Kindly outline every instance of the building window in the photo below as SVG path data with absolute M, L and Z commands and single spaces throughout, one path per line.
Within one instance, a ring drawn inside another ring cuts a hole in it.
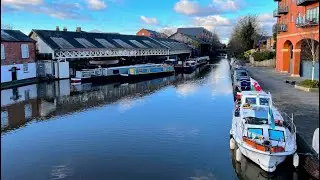
M 141 34 L 144 35 L 143 31 Z
M 1 44 L 1 60 L 5 59 L 5 49 L 3 44 Z
M 28 44 L 21 44 L 21 52 L 22 58 L 29 58 L 29 51 Z
M 319 7 L 314 7 L 316 8 L 307 9 L 306 16 L 307 17 L 305 17 L 307 21 L 319 22 Z
M 23 69 L 24 73 L 28 73 L 28 63 L 24 63 L 23 65 Z

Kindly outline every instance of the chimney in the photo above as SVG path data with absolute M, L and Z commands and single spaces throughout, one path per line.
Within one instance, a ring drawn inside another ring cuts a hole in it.
M 67 31 L 67 27 L 65 27 L 64 26 L 63 31 Z
M 60 31 L 59 26 L 56 26 L 56 31 Z
M 81 32 L 81 27 L 77 27 L 76 30 L 76 32 Z

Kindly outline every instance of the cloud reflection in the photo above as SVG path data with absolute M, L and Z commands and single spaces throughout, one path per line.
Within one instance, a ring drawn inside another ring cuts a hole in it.
M 127 98 L 123 98 L 125 99 L 121 99 L 118 104 L 118 110 L 122 113 L 131 109 L 136 106 L 143 105 L 145 103 L 143 99 Z
M 180 97 L 182 96 L 184 97 L 192 94 L 196 92 L 198 88 L 198 86 L 194 83 L 185 83 L 187 84 L 182 84 L 177 86 L 176 91 L 179 95 Z

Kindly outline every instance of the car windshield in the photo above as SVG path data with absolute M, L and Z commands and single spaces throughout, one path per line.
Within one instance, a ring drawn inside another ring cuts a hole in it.
M 256 98 L 252 97 L 253 98 L 246 98 L 246 101 L 245 102 L 251 105 L 256 105 Z
M 269 104 L 269 99 L 267 98 L 259 98 L 259 102 L 261 106 L 262 105 L 268 106 Z

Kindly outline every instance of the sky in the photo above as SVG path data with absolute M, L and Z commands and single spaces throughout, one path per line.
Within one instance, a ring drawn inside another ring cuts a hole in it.
M 117 32 L 123 34 L 135 34 L 139 29 L 144 28 L 159 31 L 171 31 L 175 32 L 178 27 L 203 27 L 218 34 L 221 42 L 227 43 L 234 24 L 239 17 L 251 14 L 258 15 L 263 30 L 266 34 L 271 35 L 272 26 L 277 20 L 271 15 L 277 4 L 272 0 L 1 0 L 1 24 L 6 24 L 11 26 L 15 29 L 20 30 L 28 35 L 32 29 L 40 29 L 53 30 L 58 26 L 62 29 L 67 26 L 68 31 L 75 31 L 76 27 L 80 27 L 84 31 Z

